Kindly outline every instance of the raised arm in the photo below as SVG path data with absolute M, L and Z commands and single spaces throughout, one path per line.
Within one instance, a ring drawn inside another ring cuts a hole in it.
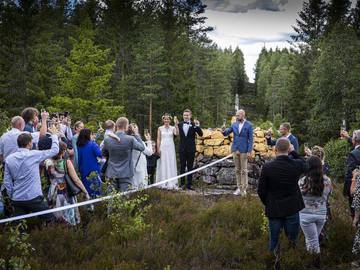
M 229 136 L 232 132 L 233 134 L 233 128 L 231 125 L 230 127 L 222 131 L 222 132 L 224 136 Z
M 140 137 L 141 136 L 135 135 L 135 137 L 133 139 L 133 149 L 143 152 L 145 149 L 144 143 L 142 141 Z
M 51 158 L 55 156 L 59 153 L 59 144 L 58 137 L 57 135 L 53 135 L 51 136 L 52 142 L 51 149 L 42 151 L 38 150 L 32 150 L 33 154 L 31 157 L 32 158 L 33 158 L 39 162 L 43 161 L 49 158 Z

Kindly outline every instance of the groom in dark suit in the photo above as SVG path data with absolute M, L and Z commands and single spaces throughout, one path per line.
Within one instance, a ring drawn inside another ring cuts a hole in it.
M 179 128 L 180 142 L 179 148 L 180 164 L 180 172 L 181 174 L 185 173 L 185 169 L 187 168 L 187 172 L 193 170 L 194 159 L 196 150 L 195 141 L 196 134 L 203 137 L 203 133 L 200 127 L 200 122 L 197 120 L 191 121 L 192 113 L 188 108 L 183 113 L 183 117 L 184 121 L 183 121 L 178 124 Z M 182 176 L 180 186 L 184 189 L 186 188 L 192 190 L 192 176 L 191 174 L 187 176 L 187 182 L 185 182 L 185 177 Z

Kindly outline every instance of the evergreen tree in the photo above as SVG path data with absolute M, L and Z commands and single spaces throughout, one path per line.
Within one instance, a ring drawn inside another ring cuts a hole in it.
M 109 49 L 103 49 L 94 44 L 94 32 L 92 28 L 92 24 L 89 18 L 85 18 L 78 31 L 78 38 L 69 38 L 72 44 L 72 48 L 64 66 L 59 66 L 57 72 L 59 89 L 58 87 L 57 95 L 51 98 L 52 110 L 57 111 L 70 111 L 76 119 L 81 119 L 96 126 L 96 120 L 101 121 L 118 117 L 122 112 L 122 108 L 118 106 L 114 106 L 112 100 L 108 99 L 110 87 L 109 82 L 111 78 L 114 63 L 109 61 Z
M 337 137 L 338 135 L 342 119 L 346 120 L 350 123 L 356 120 L 356 111 L 360 104 L 357 98 L 353 98 L 360 92 L 358 75 L 355 72 L 359 72 L 360 54 L 360 46 L 359 41 L 354 31 L 348 27 L 337 25 L 329 34 L 327 38 L 322 42 L 320 48 L 321 52 L 315 64 L 311 77 L 310 93 L 314 93 L 315 103 L 312 110 L 312 116 L 309 125 L 310 134 L 315 143 L 325 142 L 333 137 Z
M 328 5 L 327 20 L 327 28 L 326 26 L 328 33 L 336 24 L 340 24 L 347 25 L 349 21 L 349 13 L 351 5 L 351 1 L 349 0 L 331 0 L 330 4 Z
M 245 70 L 244 60 L 244 56 L 241 50 L 240 50 L 237 46 L 235 50 L 232 54 L 232 65 L 231 63 L 232 69 L 232 86 L 233 92 L 232 90 L 233 97 L 236 94 L 240 95 L 245 94 L 245 87 L 246 83 L 248 80 Z
M 294 26 L 293 28 L 297 34 L 292 36 L 292 39 L 297 42 L 301 41 L 310 45 L 317 41 L 321 37 L 324 32 L 326 21 L 326 14 L 327 8 L 326 4 L 324 0 L 308 0 L 308 2 L 304 2 L 302 10 L 299 13 L 299 19 L 296 19 L 297 26 Z
M 352 25 L 360 37 L 360 0 L 358 0 L 355 7 L 352 11 Z

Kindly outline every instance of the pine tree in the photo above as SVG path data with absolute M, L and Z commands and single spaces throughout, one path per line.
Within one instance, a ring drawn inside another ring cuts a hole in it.
M 95 120 L 102 121 L 111 118 L 118 117 L 122 111 L 121 107 L 113 105 L 113 101 L 108 99 L 110 86 L 109 82 L 111 78 L 114 63 L 109 61 L 109 49 L 102 49 L 97 45 L 94 44 L 94 32 L 92 28 L 92 24 L 89 18 L 85 18 L 78 31 L 78 38 L 69 38 L 72 44 L 72 48 L 64 66 L 59 66 L 57 72 L 59 86 L 56 97 L 51 98 L 52 110 L 59 111 L 66 110 L 71 112 L 75 118 L 90 122 L 94 126 L 96 126 Z
M 342 119 L 346 120 L 350 123 L 355 121 L 356 111 L 360 104 L 357 98 L 353 98 L 360 92 L 358 75 L 355 72 L 359 72 L 360 52 L 360 46 L 359 41 L 354 31 L 348 27 L 337 25 L 329 34 L 327 38 L 322 42 L 320 47 L 321 53 L 316 62 L 311 77 L 310 93 L 313 93 L 315 101 L 312 111 L 312 116 L 309 123 L 309 128 L 310 134 L 315 143 L 325 142 L 331 138 L 337 137 L 338 135 Z
M 355 7 L 352 11 L 352 25 L 360 37 L 360 0 L 358 0 Z
M 308 2 L 304 2 L 302 10 L 298 14 L 300 18 L 296 20 L 297 26 L 293 26 L 293 28 L 297 34 L 292 36 L 292 39 L 297 42 L 302 42 L 306 43 L 310 45 L 317 41 L 322 35 L 324 33 L 326 21 L 326 16 L 327 8 L 326 4 L 324 0 L 308 0 Z
M 236 48 L 232 54 L 232 65 L 231 63 L 232 69 L 232 86 L 233 91 L 232 93 L 234 97 L 235 95 L 236 94 L 241 95 L 245 94 L 245 87 L 246 83 L 248 80 L 245 70 L 244 56 L 241 50 L 237 47 Z
M 331 0 L 330 4 L 328 5 L 327 20 L 327 24 L 326 28 L 327 32 L 331 31 L 332 28 L 337 24 L 342 24 L 347 25 L 349 22 L 349 13 L 351 5 L 351 1 L 349 0 Z

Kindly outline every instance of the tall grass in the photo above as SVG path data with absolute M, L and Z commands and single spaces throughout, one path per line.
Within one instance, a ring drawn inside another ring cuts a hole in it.
M 94 215 L 83 212 L 83 222 L 80 227 L 74 228 L 58 225 L 40 229 L 32 228 L 29 241 L 35 250 L 29 262 L 33 269 L 71 270 L 76 269 L 119 269 L 124 270 L 147 269 L 151 270 L 176 269 L 210 270 L 231 269 L 266 269 L 272 266 L 272 255 L 267 253 L 268 236 L 264 229 L 263 208 L 256 196 L 249 196 L 245 199 L 231 196 L 207 197 L 157 190 L 147 191 L 148 197 L 146 204 L 151 206 L 146 213 L 144 220 L 147 229 L 137 237 L 128 238 L 126 245 L 121 242 L 121 238 L 112 237 L 113 227 L 106 214 L 107 210 L 105 205 L 98 207 Z M 352 260 L 351 252 L 353 233 L 348 215 L 345 201 L 341 195 L 340 188 L 337 188 L 331 200 L 333 217 L 329 227 L 329 238 L 322 250 L 323 256 L 324 269 L 347 269 L 347 265 Z M 297 250 L 287 250 L 287 240 L 282 239 L 283 247 L 283 269 L 307 269 L 306 263 L 309 259 L 305 250 L 304 237 L 300 237 Z M 11 256 L 6 248 L 8 233 L 3 233 L 0 238 L 0 253 L 4 256 Z

